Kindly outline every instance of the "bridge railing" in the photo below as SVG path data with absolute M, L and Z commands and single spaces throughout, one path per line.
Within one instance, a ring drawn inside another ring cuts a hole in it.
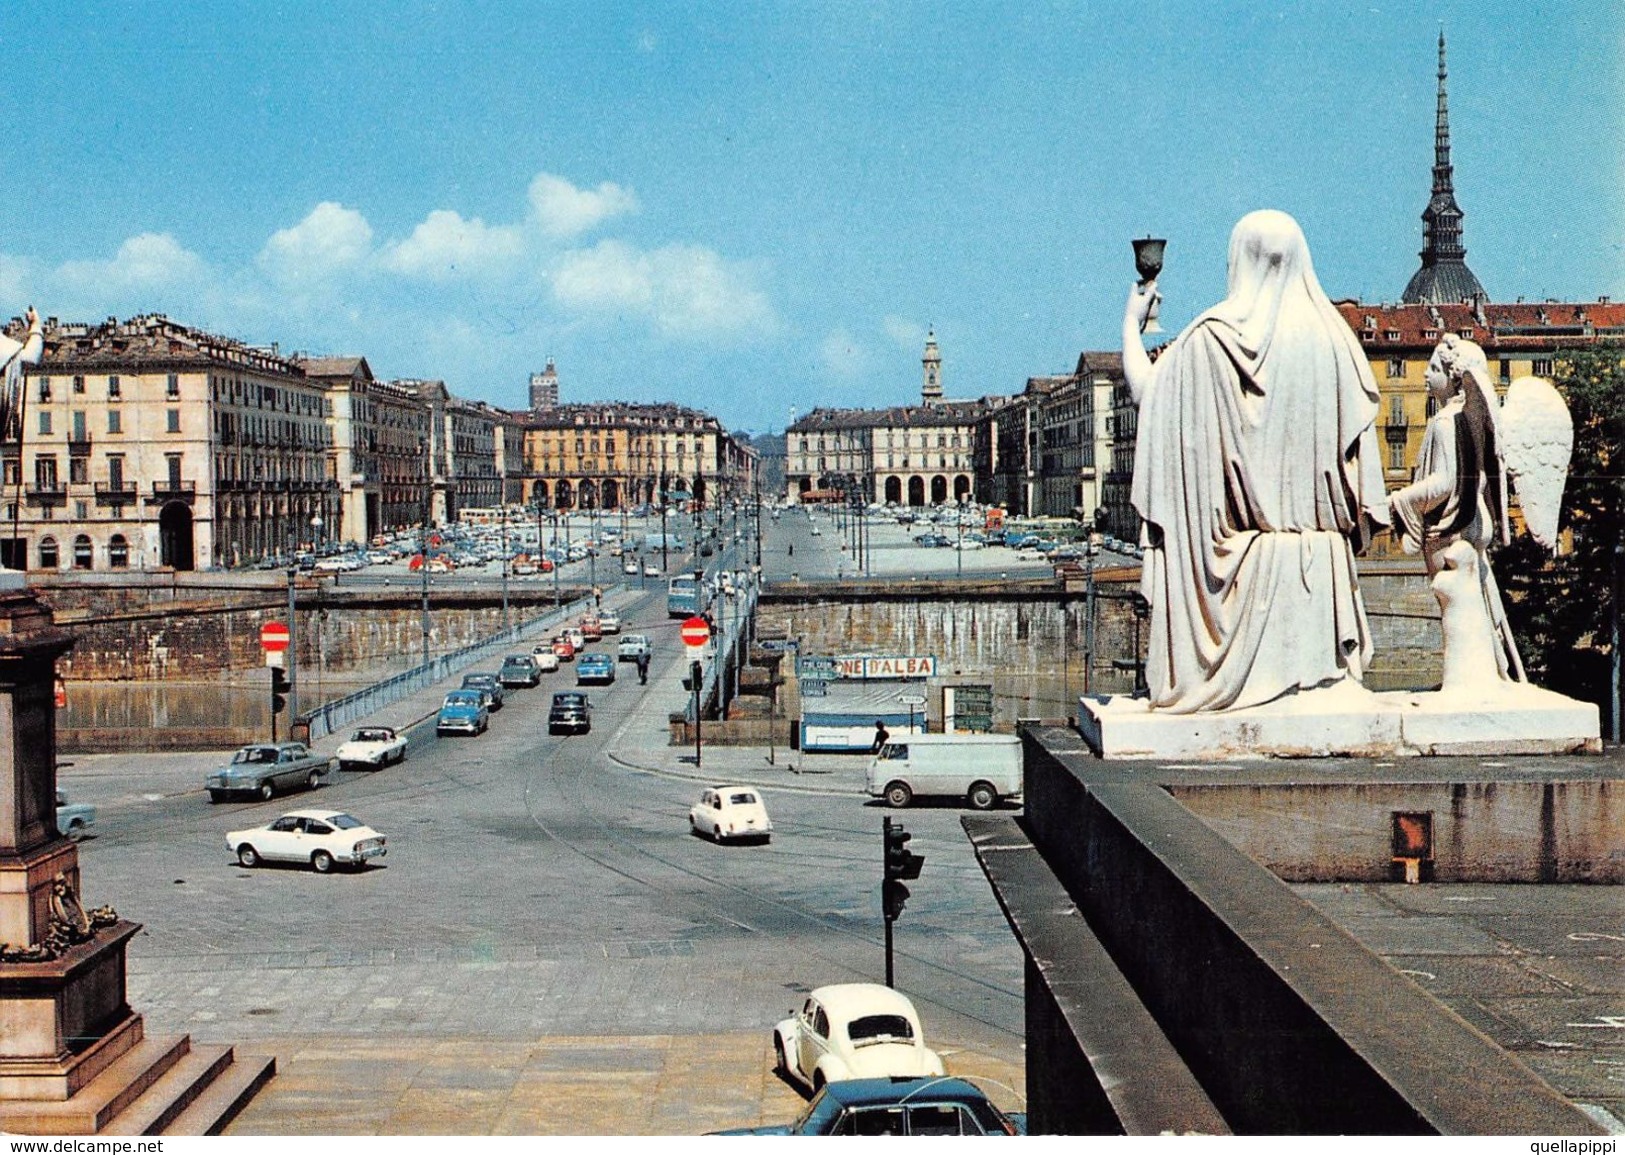
M 364 717 L 427 688 L 496 654 L 506 653 L 517 643 L 553 632 L 556 627 L 595 604 L 591 597 L 584 597 L 565 604 L 542 616 L 498 632 L 480 641 L 434 657 L 428 662 L 301 714 L 295 721 L 308 726 L 308 741 L 314 741 L 327 736 Z

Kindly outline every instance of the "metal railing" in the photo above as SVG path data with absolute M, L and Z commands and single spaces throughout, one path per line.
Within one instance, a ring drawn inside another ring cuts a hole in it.
M 301 714 L 297 721 L 309 726 L 309 742 L 325 737 L 353 722 L 429 687 L 497 653 L 504 653 L 516 643 L 552 631 L 555 627 L 593 605 L 593 598 L 587 596 L 565 604 L 542 616 L 498 632 L 480 641 L 435 657 L 428 662 Z
M 704 665 L 699 700 L 702 710 L 707 703 L 715 703 L 719 715 L 738 692 L 738 670 L 744 659 L 758 598 L 760 585 L 759 578 L 747 572 L 741 587 L 736 585 L 734 598 L 720 597 L 712 605 L 722 609 L 712 658 Z M 694 697 L 690 695 L 684 707 L 684 719 L 692 725 L 696 706 Z

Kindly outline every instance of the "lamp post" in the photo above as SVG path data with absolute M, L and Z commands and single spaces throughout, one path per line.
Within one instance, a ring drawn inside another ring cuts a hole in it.
M 421 625 L 423 666 L 428 666 L 430 659 L 429 563 L 429 533 L 431 514 L 433 470 L 429 455 L 431 446 L 426 438 L 419 442 L 425 469 L 420 527 L 420 537 Z
M 503 628 L 505 632 L 510 628 L 508 585 L 508 574 L 510 562 L 507 533 L 507 508 L 505 500 L 500 509 L 501 571 L 501 588 Z
M 667 476 L 663 473 L 660 478 L 661 547 L 663 574 L 669 571 L 667 532 L 667 513 L 668 481 Z
M 956 545 L 956 572 L 958 577 L 962 579 L 963 573 L 963 550 L 964 530 L 963 519 L 965 511 L 965 499 L 962 494 L 958 500 L 958 513 L 956 519 L 958 538 Z
M 322 543 L 321 536 L 324 523 L 320 512 L 316 512 L 310 519 L 310 526 L 312 530 L 312 547 L 314 552 L 320 555 Z

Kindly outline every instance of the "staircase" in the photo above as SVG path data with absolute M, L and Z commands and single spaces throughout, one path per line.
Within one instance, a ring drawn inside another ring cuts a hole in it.
M 188 1035 L 163 1039 L 141 1038 L 68 1100 L 0 1100 L 0 1131 L 36 1135 L 203 1135 L 218 1134 L 276 1071 L 272 1056 L 237 1056 L 232 1047 L 223 1045 L 193 1045 Z

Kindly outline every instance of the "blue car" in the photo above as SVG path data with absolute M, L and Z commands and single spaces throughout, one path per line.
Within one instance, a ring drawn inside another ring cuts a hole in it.
M 483 733 L 489 726 L 489 716 L 482 691 L 475 689 L 460 689 L 448 693 L 445 697 L 437 719 L 437 734 L 441 736 L 456 733 L 477 735 Z
M 825 1085 L 796 1122 L 786 1125 L 720 1131 L 724 1135 L 847 1135 L 868 1136 L 1025 1135 L 1026 1114 L 1006 1114 L 993 1105 L 979 1088 L 964 1080 L 951 1077 L 879 1078 L 834 1081 Z
M 608 654 L 583 654 L 577 663 L 577 685 L 600 684 L 612 684 L 615 680 L 615 661 Z

